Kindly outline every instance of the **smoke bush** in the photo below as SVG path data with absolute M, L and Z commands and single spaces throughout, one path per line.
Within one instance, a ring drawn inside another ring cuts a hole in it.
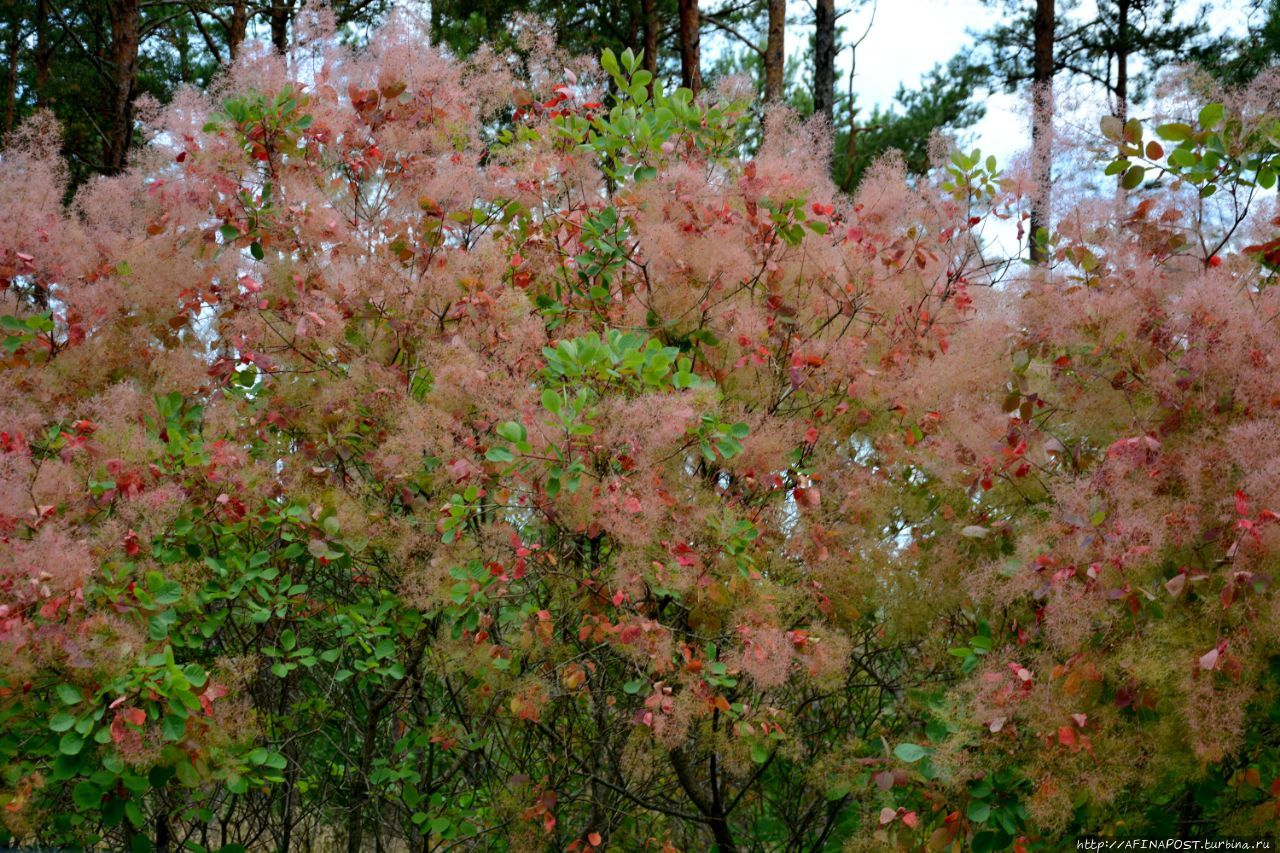
M 1043 267 L 993 258 L 985 233 L 1024 218 L 1025 200 L 994 163 L 959 152 L 934 179 L 911 182 L 893 159 L 871 170 L 854 199 L 837 194 L 810 129 L 778 119 L 755 157 L 740 153 L 741 104 L 730 89 L 701 101 L 654 85 L 634 57 L 605 55 L 602 72 L 533 48 L 525 68 L 489 54 L 465 65 L 421 47 L 408 25 L 393 23 L 357 54 L 317 38 L 305 55 L 249 57 L 210 93 L 185 92 L 159 114 L 133 170 L 86 186 L 67 207 L 55 129 L 40 118 L 10 140 L 0 163 L 0 310 L 5 333 L 0 388 L 0 839 L 139 849 L 435 848 L 444 840 L 477 849 L 883 849 L 887 846 L 1054 849 L 1062 834 L 1131 829 L 1274 833 L 1280 770 L 1274 723 L 1280 610 L 1274 596 L 1280 343 L 1265 216 L 1215 217 L 1206 184 L 1239 202 L 1270 166 L 1208 164 L 1213 134 L 1238 136 L 1237 160 L 1270 150 L 1239 128 L 1273 121 L 1243 107 L 1160 132 L 1187 155 L 1142 146 L 1143 128 L 1102 126 L 1128 169 L 1162 184 L 1064 209 Z

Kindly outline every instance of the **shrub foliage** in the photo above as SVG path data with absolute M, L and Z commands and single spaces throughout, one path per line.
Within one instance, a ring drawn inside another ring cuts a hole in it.
M 1280 804 L 1280 608 L 1273 591 L 1280 484 L 1280 297 L 1270 285 L 1274 246 L 1255 190 L 1273 180 L 1274 119 L 1229 106 L 1146 132 L 1136 123 L 1101 128 L 1133 198 L 1082 199 L 1044 239 L 1051 262 L 1035 269 L 992 261 L 984 233 L 1022 220 L 1018 184 L 977 154 L 956 153 L 934 179 L 912 181 L 890 160 L 872 170 L 854 199 L 837 194 L 812 134 L 776 115 L 757 155 L 739 153 L 745 105 L 733 93 L 664 92 L 633 55 L 604 54 L 601 71 L 533 51 L 521 67 L 487 54 L 463 65 L 435 54 L 393 23 L 357 55 L 325 42 L 290 57 L 248 59 L 211 94 L 185 93 L 160 115 L 134 169 L 84 187 L 67 208 L 54 130 L 38 118 L 12 139 L 0 162 L 0 536 L 0 839 L 123 849 L 511 849 L 628 850 L 1047 849 L 1080 832 L 1273 833 Z

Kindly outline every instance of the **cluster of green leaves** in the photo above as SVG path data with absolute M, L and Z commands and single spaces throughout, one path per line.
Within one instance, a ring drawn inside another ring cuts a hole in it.
M 227 129 L 234 133 L 244 151 L 254 160 L 265 163 L 264 176 L 258 187 L 242 187 L 236 195 L 243 215 L 241 220 L 225 223 L 217 229 L 224 245 L 247 244 L 254 259 L 260 261 L 266 256 L 262 238 L 276 212 L 273 200 L 272 157 L 301 157 L 305 149 L 304 133 L 312 124 L 314 116 L 304 111 L 309 99 L 306 93 L 292 85 L 285 85 L 274 97 L 255 92 L 225 100 L 222 112 L 213 115 L 203 128 L 204 132 L 220 132 Z
M 958 150 L 952 152 L 949 163 L 945 168 L 945 176 L 940 187 L 961 202 L 988 202 L 994 199 L 1001 186 L 1001 174 L 994 156 L 989 154 L 984 160 L 979 149 L 975 149 L 968 154 Z
M 9 353 L 14 353 L 32 344 L 42 336 L 48 337 L 53 334 L 55 328 L 51 313 L 46 312 L 20 317 L 9 315 L 0 316 L 0 331 L 4 332 L 3 348 Z
M 695 102 L 693 91 L 681 87 L 667 93 L 661 81 L 641 67 L 643 56 L 627 49 L 619 56 L 610 49 L 603 50 L 601 64 L 612 80 L 617 93 L 608 112 L 585 109 L 567 109 L 552 122 L 552 131 L 567 144 L 580 145 L 596 154 L 606 176 L 616 184 L 645 181 L 656 175 L 659 166 L 677 156 L 687 156 L 688 148 L 711 160 L 719 160 L 735 154 L 741 141 L 742 128 L 739 119 L 746 109 L 743 103 L 705 104 Z M 500 146 L 527 141 L 537 135 L 537 131 L 527 126 L 501 130 L 497 138 Z
M 610 329 L 602 336 L 592 332 L 543 348 L 546 365 L 541 372 L 544 386 L 540 399 L 551 429 L 568 440 L 550 442 L 551 459 L 545 460 L 544 485 L 549 495 L 558 494 L 561 488 L 575 493 L 588 466 L 584 454 L 575 451 L 575 440 L 595 434 L 596 405 L 607 394 L 637 395 L 691 389 L 709 382 L 692 372 L 692 359 L 681 356 L 680 350 L 638 333 Z M 740 442 L 748 433 L 747 425 L 724 423 L 710 413 L 703 415 L 694 434 L 704 457 L 709 461 L 731 457 L 742 451 Z M 489 461 L 507 464 L 534 453 L 524 424 L 509 420 L 495 427 L 496 441 L 485 454 Z M 450 508 L 451 519 L 465 517 L 468 512 L 466 496 L 457 496 Z M 534 460 L 526 458 L 517 465 L 526 471 Z
M 311 125 L 314 117 L 304 111 L 310 97 L 292 84 L 286 84 L 272 97 L 257 91 L 229 98 L 224 102 L 222 111 L 212 115 L 201 130 L 208 133 L 216 133 L 228 126 L 235 130 L 246 152 L 256 159 L 270 142 L 278 148 L 281 141 L 296 142 Z
M 971 673 L 978 667 L 982 657 L 991 652 L 994 646 L 990 624 L 985 620 L 981 620 L 977 633 L 970 638 L 967 646 L 949 648 L 949 654 L 960 659 L 962 672 Z
M 626 226 L 620 220 L 617 209 L 610 204 L 586 217 L 578 239 L 585 249 L 576 259 L 578 274 L 591 299 L 605 303 L 609 298 L 611 284 L 615 273 L 627 263 Z
M 655 338 L 648 338 L 638 333 L 609 329 L 603 337 L 592 332 L 570 339 L 561 340 L 555 346 L 542 349 L 547 365 L 541 373 L 548 388 L 563 393 L 573 389 L 589 387 L 599 393 L 617 389 L 631 394 L 661 390 L 667 387 L 678 390 L 692 387 L 704 381 L 692 373 L 690 359 L 680 357 L 679 348 L 663 345 Z
M 989 772 L 981 778 L 970 781 L 966 786 L 969 799 L 965 813 L 966 817 L 977 829 L 970 842 L 972 851 L 983 853 L 1008 849 L 1027 824 L 1029 814 L 1023 801 L 1033 786 L 1013 768 L 1003 767 Z
M 1209 198 L 1223 185 L 1271 189 L 1276 185 L 1277 171 L 1280 167 L 1280 119 L 1268 116 L 1254 123 L 1237 114 L 1228 115 L 1222 103 L 1209 103 L 1200 110 L 1194 123 L 1172 122 L 1157 126 L 1154 132 L 1159 139 L 1144 140 L 1144 126 L 1135 118 L 1123 123 L 1112 115 L 1100 120 L 1103 136 L 1119 145 L 1118 153 L 1105 169 L 1107 175 L 1122 175 L 1121 182 L 1126 189 L 1136 188 L 1152 173 L 1158 178 L 1165 173 L 1197 186 L 1202 198 Z
M 769 211 L 769 217 L 774 226 L 776 234 L 789 246 L 798 246 L 804 239 L 806 229 L 820 235 L 828 233 L 829 225 L 825 220 L 809 216 L 809 210 L 804 196 L 777 201 L 762 200 L 760 205 Z

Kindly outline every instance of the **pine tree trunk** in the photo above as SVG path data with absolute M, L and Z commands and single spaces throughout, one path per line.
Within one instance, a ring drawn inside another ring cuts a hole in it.
M 112 89 L 108 106 L 109 111 L 103 148 L 105 173 L 112 174 L 120 172 L 127 166 L 130 146 L 132 139 L 133 99 L 138 70 L 141 32 L 141 0 L 113 0 L 108 5 L 111 28 L 111 37 L 109 58 L 113 72 Z
M 1030 260 L 1034 263 L 1042 263 L 1047 260 L 1047 250 L 1037 239 L 1037 234 L 1050 225 L 1053 142 L 1052 138 L 1055 19 L 1054 0 L 1037 0 L 1033 28 L 1034 46 L 1032 83 L 1033 87 L 1032 146 L 1033 192 L 1030 220 Z
M 679 24 L 679 37 L 681 57 L 682 86 L 691 89 L 696 96 L 702 87 L 702 80 L 700 68 L 700 17 L 698 7 L 698 0 L 678 0 Z
M 18 65 L 22 40 L 21 33 L 22 18 L 16 9 L 7 34 L 5 50 L 7 69 L 5 84 L 3 125 L 0 130 L 7 134 L 16 125 L 17 111 Z
M 785 53 L 785 28 L 786 6 L 785 0 L 768 0 L 768 21 L 767 38 L 764 59 L 765 72 L 764 99 L 769 103 L 781 101 L 783 97 Z
M 1131 0 L 1118 0 L 1117 44 L 1116 49 L 1117 74 L 1114 92 L 1116 104 L 1116 114 L 1120 119 L 1122 123 L 1127 120 L 1128 72 L 1128 62 L 1130 53 L 1129 38 L 1129 15 Z
M 52 46 L 50 30 L 51 16 L 47 0 L 37 0 L 35 24 L 36 30 L 36 43 L 33 56 L 34 74 L 34 85 L 37 107 L 42 108 L 48 106 L 48 84 L 52 53 Z
M 292 5 L 292 0 L 272 0 L 269 14 L 272 45 L 276 52 L 281 54 L 285 53 L 288 47 L 288 29 L 293 10 Z
M 231 6 L 231 14 L 227 31 L 228 50 L 229 58 L 228 64 L 233 64 L 238 57 L 247 33 L 248 13 L 248 7 L 245 0 L 236 0 Z
M 814 114 L 822 114 L 830 124 L 834 118 L 834 93 L 836 42 L 836 18 L 834 0 L 817 0 L 815 18 L 815 65 L 813 85 Z
M 641 0 L 643 35 L 643 67 L 656 77 L 658 65 L 658 50 L 660 25 L 656 7 L 656 0 Z

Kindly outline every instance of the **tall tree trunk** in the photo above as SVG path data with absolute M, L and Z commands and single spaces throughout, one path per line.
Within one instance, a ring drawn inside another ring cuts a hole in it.
M 22 17 L 15 5 L 12 19 L 9 23 L 5 48 L 5 55 L 7 63 L 7 72 L 5 82 L 3 124 L 0 129 L 4 133 L 11 131 L 16 124 L 17 113 L 18 64 L 22 39 Z
M 231 14 L 228 22 L 227 31 L 228 52 L 229 56 L 228 64 L 233 64 L 238 57 L 247 34 L 248 8 L 246 0 L 237 0 L 231 4 Z
M 767 103 L 782 101 L 783 96 L 785 51 L 785 34 L 786 0 L 768 0 L 768 23 L 766 47 L 764 57 L 765 78 L 764 98 Z
M 833 122 L 835 93 L 836 19 L 834 0 L 817 0 L 815 16 L 815 36 L 813 96 L 815 114 L 823 114 L 829 124 Z
M 269 15 L 272 44 L 276 52 L 281 54 L 285 53 L 288 47 L 288 32 L 293 10 L 293 0 L 271 0 Z
M 104 169 L 107 174 L 119 173 L 127 166 L 130 146 L 132 139 L 133 99 L 138 70 L 141 30 L 141 0 L 113 0 L 108 4 L 111 35 L 109 59 L 112 69 L 112 82 L 103 150 Z
M 862 129 L 856 123 L 857 109 L 853 88 L 856 71 L 856 50 L 860 43 L 856 43 L 851 47 L 850 70 L 848 80 L 848 113 L 849 121 L 848 142 L 846 156 L 846 170 L 844 179 L 840 184 L 841 189 L 847 192 L 853 191 L 853 180 L 855 173 L 858 144 L 857 138 Z
M 1116 79 L 1114 91 L 1116 113 L 1122 123 L 1127 120 L 1128 74 L 1128 64 L 1130 52 L 1129 37 L 1129 16 L 1131 0 L 1118 0 L 1117 40 L 1115 53 L 1117 66 Z
M 1033 86 L 1032 145 L 1033 194 L 1030 219 L 1030 259 L 1034 264 L 1047 261 L 1047 248 L 1036 239 L 1041 229 L 1047 229 L 1050 223 L 1053 144 L 1052 134 L 1055 19 L 1054 0 L 1037 0 L 1033 28 L 1034 45 L 1032 82 Z
M 34 85 L 37 107 L 42 108 L 48 106 L 48 84 L 53 45 L 51 41 L 49 0 L 37 0 L 35 25 L 36 33 L 36 43 L 33 54 L 34 76 Z
M 702 80 L 700 68 L 700 18 L 697 0 L 678 0 L 679 26 L 679 37 L 681 56 L 682 85 L 697 94 L 702 89 Z
M 641 0 L 643 36 L 643 68 L 649 71 L 656 79 L 658 64 L 658 50 L 660 25 L 656 5 L 656 0 Z

